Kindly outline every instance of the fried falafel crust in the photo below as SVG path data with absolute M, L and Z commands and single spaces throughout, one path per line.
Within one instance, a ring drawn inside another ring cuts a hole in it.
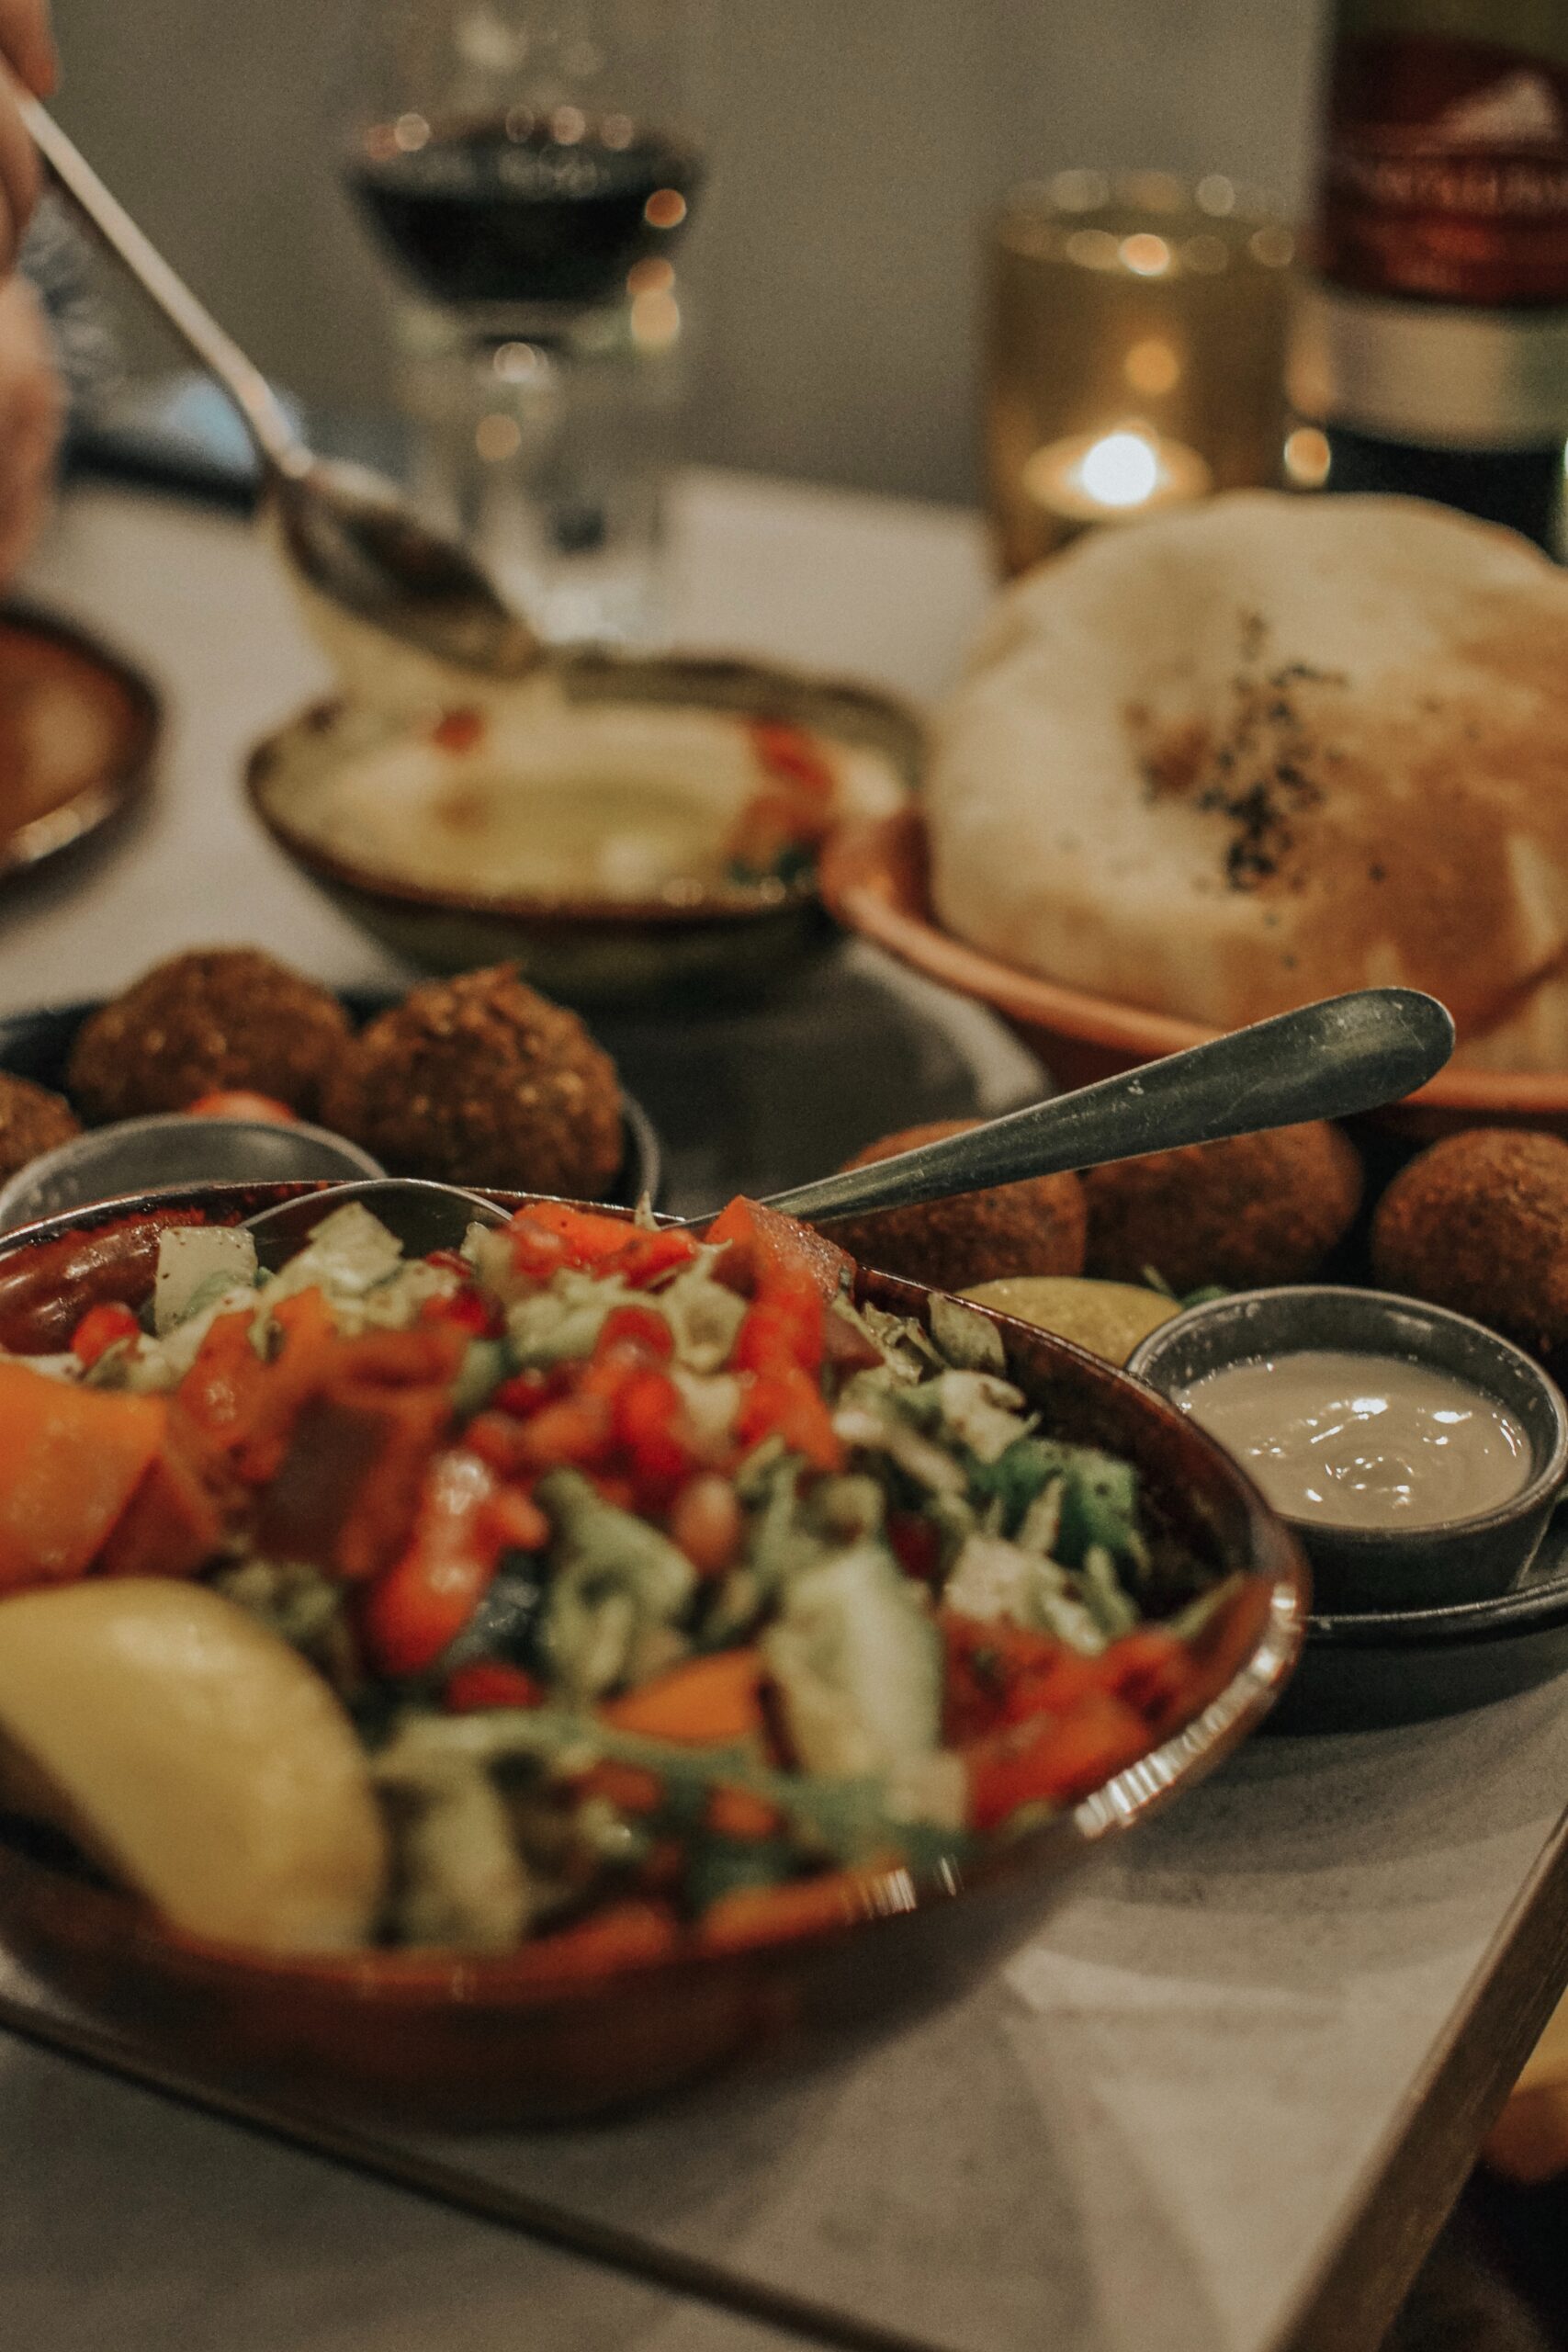
M 323 1084 L 349 1041 L 349 1022 L 336 997 L 258 949 L 244 947 L 195 950 L 163 961 L 85 1021 L 72 1047 L 65 1079 L 76 1105 L 94 1122 L 182 1110 L 204 1093 L 241 1089 L 270 1095 L 309 1117 L 318 1114 Z
M 1374 1272 L 1382 1285 L 1473 1317 L 1540 1354 L 1557 1355 L 1568 1345 L 1568 1144 L 1551 1134 L 1479 1127 L 1445 1137 L 1408 1162 L 1384 1193 L 1372 1224 L 1371 1252 Z
M 822 1222 L 822 1230 L 862 1263 L 939 1288 L 955 1289 L 1009 1275 L 1080 1274 L 1084 1264 L 1086 1211 L 1082 1187 L 1075 1175 L 1057 1174 L 865 1216 Z M 883 1137 L 863 1148 L 844 1165 L 859 1168 L 976 1126 L 976 1119 L 928 1123 Z
M 79 1123 L 64 1098 L 22 1077 L 0 1071 L 0 1181 L 7 1181 L 36 1158 L 71 1140 L 82 1131 Z
M 598 1198 L 613 1180 L 623 1155 L 621 1097 L 615 1067 L 574 1014 L 525 986 L 514 967 L 505 964 L 417 986 L 401 1004 L 370 1021 L 344 1057 L 326 1091 L 324 1120 L 400 1172 L 479 1185 Z
M 1213 1283 L 1238 1290 L 1301 1280 L 1314 1272 L 1354 1222 L 1364 1185 L 1359 1156 L 1344 1133 L 1328 1123 L 1313 1122 L 1106 1164 L 1084 1174 L 1089 1222 L 1086 1268 L 1095 1277 L 1138 1283 L 1151 1269 L 1178 1295 Z

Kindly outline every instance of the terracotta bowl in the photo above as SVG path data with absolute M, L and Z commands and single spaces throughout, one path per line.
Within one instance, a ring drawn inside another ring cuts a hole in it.
M 159 697 L 142 676 L 93 638 L 54 616 L 14 603 L 0 612 L 0 877 L 19 875 L 101 832 L 137 805 L 152 781 L 161 730 Z
M 663 895 L 621 899 L 523 895 L 485 896 L 391 877 L 367 863 L 326 849 L 286 812 L 284 802 L 363 741 L 364 714 L 339 701 L 308 709 L 254 748 L 247 765 L 246 787 L 253 810 L 285 854 L 358 925 L 385 945 L 429 971 L 446 974 L 507 959 L 518 962 L 528 982 L 573 1005 L 601 1007 L 703 1001 L 716 988 L 736 996 L 757 992 L 834 936 L 823 916 L 815 871 L 705 890 L 681 884 Z M 745 661 L 685 655 L 621 656 L 589 651 L 561 658 L 557 669 L 570 702 L 582 707 L 618 704 L 692 708 L 803 727 L 833 742 L 876 752 L 903 788 L 918 785 L 923 759 L 923 729 L 910 708 L 874 690 Z
M 878 2022 L 950 1992 L 1026 1939 L 1093 1854 L 1200 1779 L 1264 1716 L 1294 1663 L 1304 1623 L 1307 1572 L 1292 1538 L 1220 1449 L 1152 1391 L 1067 1344 L 997 1317 L 1015 1379 L 1064 1436 L 1118 1450 L 1139 1465 L 1147 1510 L 1217 1571 L 1240 1573 L 1235 1598 L 1210 1629 L 1204 1702 L 1188 1725 L 1068 1812 L 1010 1841 L 993 1840 L 970 1866 L 919 1883 L 901 1870 L 865 1872 L 833 1926 L 736 1951 L 701 1948 L 590 1976 L 562 1974 L 546 1941 L 502 1959 L 371 1951 L 351 1957 L 282 1959 L 195 1938 L 165 1926 L 133 1899 L 86 1882 L 19 1836 L 0 1837 L 0 1933 L 39 1975 L 73 1998 L 152 2039 L 187 2065 L 308 2099 L 333 2095 L 449 2124 L 557 2119 L 599 2112 L 668 2089 L 778 2037 Z M 157 1238 L 133 1203 L 54 1220 L 0 1244 L 0 1345 L 52 1348 L 89 1300 L 144 1295 Z M 161 1207 L 162 1219 L 231 1221 L 307 1186 L 209 1188 Z M 919 1286 L 867 1272 L 860 1293 L 881 1306 L 922 1317 L 930 1294 Z
M 886 819 L 846 825 L 836 833 L 825 850 L 819 877 L 824 902 L 842 924 L 867 936 L 918 971 L 991 1007 L 1040 1054 L 1063 1087 L 1075 1087 L 1202 1042 L 1217 1034 L 1213 1029 L 1057 984 L 1001 962 L 942 929 L 931 908 L 926 827 L 921 813 L 910 808 Z M 1450 1068 L 1404 1102 L 1373 1115 L 1378 1123 L 1421 1141 L 1478 1125 L 1509 1125 L 1548 1129 L 1568 1136 L 1568 1073 L 1494 1072 Z

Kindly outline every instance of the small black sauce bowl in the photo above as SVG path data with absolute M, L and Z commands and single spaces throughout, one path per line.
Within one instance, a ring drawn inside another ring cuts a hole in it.
M 1407 1529 L 1368 1529 L 1282 1515 L 1300 1539 L 1313 1566 L 1315 1607 L 1329 1611 L 1424 1610 L 1467 1602 L 1506 1591 L 1524 1574 L 1535 1555 L 1568 1467 L 1568 1407 L 1554 1383 L 1530 1357 L 1469 1318 L 1415 1300 L 1348 1287 L 1302 1285 L 1235 1295 L 1198 1306 L 1159 1327 L 1134 1351 L 1126 1369 L 1169 1397 L 1224 1365 L 1306 1351 L 1338 1350 L 1404 1359 L 1464 1381 L 1512 1414 L 1529 1436 L 1531 1473 L 1517 1496 L 1482 1514 Z

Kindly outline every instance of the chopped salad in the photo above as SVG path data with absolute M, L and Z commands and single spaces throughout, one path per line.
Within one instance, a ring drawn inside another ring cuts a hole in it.
M 91 1577 L 198 1578 L 309 1661 L 351 1721 L 389 1837 L 389 1864 L 370 1937 L 380 1943 L 503 1952 L 538 1938 L 592 1958 L 761 1939 L 844 1917 L 849 1881 L 893 1864 L 923 1874 L 1080 1798 L 1191 1715 L 1206 1693 L 1195 1639 L 1228 1589 L 1149 1518 L 1131 1464 L 1053 1434 L 1010 1379 L 997 1326 L 971 1306 L 933 1295 L 929 1325 L 854 1303 L 849 1261 L 808 1228 L 738 1200 L 701 1237 L 544 1202 L 415 1261 L 361 1205 L 338 1208 L 280 1272 L 263 1275 L 243 1228 L 169 1227 L 146 1307 L 92 1306 L 62 1355 L 0 1358 L 0 1417 L 12 1474 L 0 1481 L 0 1597 Z

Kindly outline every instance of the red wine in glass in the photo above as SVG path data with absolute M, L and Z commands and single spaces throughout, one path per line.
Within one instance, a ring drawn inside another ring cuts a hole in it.
M 567 121 L 519 124 L 514 117 L 429 127 L 420 118 L 375 126 L 362 136 L 349 163 L 347 183 L 405 272 L 436 302 L 467 308 L 584 310 L 613 300 L 623 291 L 627 272 L 640 259 L 668 251 L 677 238 L 701 179 L 701 161 L 690 145 L 634 126 L 625 115 L 597 119 L 569 108 Z

